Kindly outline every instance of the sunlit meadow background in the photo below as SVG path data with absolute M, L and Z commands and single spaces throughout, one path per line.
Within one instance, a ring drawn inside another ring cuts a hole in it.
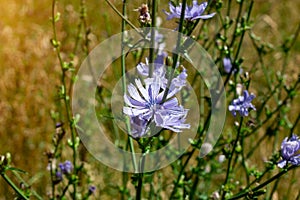
M 47 159 L 44 153 L 49 147 L 55 126 L 50 117 L 51 110 L 56 109 L 56 98 L 60 69 L 57 58 L 49 41 L 53 34 L 50 20 L 51 12 L 51 1 L 15 0 L 0 0 L 0 144 L 0 154 L 10 151 L 13 158 L 13 165 L 18 167 L 28 172 L 23 178 L 32 184 L 32 188 L 45 197 L 47 193 L 49 178 L 46 168 L 47 164 Z M 299 22 L 300 0 L 255 0 L 253 12 L 251 16 L 254 23 L 252 31 L 263 40 L 272 44 L 277 48 L 289 36 L 295 31 Z M 103 0 L 90 0 L 86 2 L 87 12 L 87 23 L 92 32 L 89 36 L 91 49 L 96 45 L 110 36 L 121 31 L 121 20 L 108 6 Z M 118 190 L 116 186 L 121 183 L 120 177 L 122 173 L 106 167 L 94 159 L 83 149 L 82 153 L 88 162 L 87 166 L 97 188 L 96 196 L 101 195 L 102 199 L 118 198 Z M 69 52 L 74 44 L 79 16 L 79 9 L 80 1 L 73 1 L 61 0 L 58 5 L 62 17 L 58 25 L 58 37 L 62 43 L 63 51 Z M 299 73 L 300 67 L 300 43 L 298 38 L 289 57 L 289 63 L 286 69 L 287 80 L 296 80 Z M 298 193 L 300 181 L 296 180 L 300 175 L 299 170 L 283 177 L 273 199 L 278 199 L 286 192 L 285 181 L 294 178 L 296 182 L 292 188 L 294 195 Z M 242 54 L 245 58 L 245 64 L 257 62 L 257 55 L 254 51 L 248 36 L 247 35 L 242 47 Z M 266 141 L 256 151 L 255 159 L 250 160 L 252 165 L 262 166 L 268 156 L 270 147 Z M 260 78 L 261 73 L 257 72 L 253 78 L 251 90 L 258 97 L 264 94 L 262 88 L 266 87 L 266 81 Z M 267 69 L 273 72 L 283 64 L 281 59 L 282 53 L 274 53 L 265 62 Z M 138 13 L 133 11 L 144 1 L 128 1 L 128 16 L 134 24 L 138 25 Z M 13 192 L 0 178 L 0 199 L 13 199 Z M 170 21 L 165 21 L 162 9 L 168 9 L 167 2 L 161 1 L 158 14 L 163 20 L 162 27 L 175 28 L 176 24 Z M 164 190 L 167 191 L 171 181 L 165 177 L 172 177 L 172 171 L 167 168 L 159 171 L 162 175 L 161 182 L 166 184 Z M 290 112 L 292 123 L 299 112 L 299 102 Z M 121 10 L 121 0 L 114 0 L 114 4 Z M 82 58 L 78 58 L 75 65 L 79 66 Z M 300 134 L 299 125 L 294 132 Z M 256 144 L 255 137 L 252 137 L 252 144 Z M 233 10 L 237 8 L 233 6 Z

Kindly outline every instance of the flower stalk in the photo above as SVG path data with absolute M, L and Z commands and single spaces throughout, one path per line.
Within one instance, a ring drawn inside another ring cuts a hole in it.
M 61 93 L 65 107 L 67 120 L 69 124 L 69 128 L 71 132 L 71 145 L 73 158 L 74 174 L 77 175 L 77 151 L 78 143 L 76 135 L 77 135 L 75 126 L 76 126 L 71 109 L 70 100 L 70 96 L 66 93 L 67 89 L 66 76 L 66 69 L 65 69 L 63 60 L 61 56 L 60 47 L 60 45 L 58 41 L 56 27 L 56 16 L 55 12 L 56 4 L 57 0 L 53 0 L 52 3 L 52 22 L 53 34 L 52 45 L 54 46 L 60 64 L 61 70 L 61 79 L 62 89 Z M 77 181 L 73 181 L 72 183 L 73 187 L 73 191 L 72 196 L 74 200 L 78 199 L 77 198 L 77 194 L 76 196 L 77 190 Z
M 125 18 L 122 18 L 122 31 L 121 40 L 122 44 L 121 53 L 121 69 L 122 75 L 121 73 L 122 79 L 122 85 L 123 93 L 125 94 L 127 93 L 126 74 L 126 64 L 125 60 L 126 56 L 124 44 L 125 39 L 124 30 L 125 32 L 126 22 Z M 130 136 L 128 139 L 128 140 L 131 153 L 134 170 L 135 172 L 137 169 L 137 165 L 136 160 L 134 147 L 133 140 Z M 125 121 L 127 132 L 130 133 L 131 131 L 130 121 L 127 115 Z M 126 16 L 126 0 L 123 0 L 122 15 L 125 16 Z
M 150 65 L 149 70 L 149 77 L 151 78 L 153 76 L 154 64 L 155 42 L 155 34 L 156 20 L 157 4 L 157 0 L 153 0 L 152 3 L 152 13 L 151 26 L 151 33 L 150 48 L 149 61 Z
M 10 185 L 21 198 L 25 200 L 29 200 L 29 198 L 23 193 L 24 192 L 20 190 L 11 180 L 5 173 L 1 173 L 2 178 Z
M 295 168 L 296 166 L 293 165 L 287 168 L 275 175 L 271 178 L 267 180 L 261 184 L 256 187 L 252 189 L 247 189 L 247 190 L 240 193 L 234 196 L 229 198 L 228 200 L 232 200 L 239 199 L 248 195 L 250 191 L 251 193 L 252 191 L 252 193 L 257 191 L 261 189 L 275 180 L 276 180 L 289 171 Z

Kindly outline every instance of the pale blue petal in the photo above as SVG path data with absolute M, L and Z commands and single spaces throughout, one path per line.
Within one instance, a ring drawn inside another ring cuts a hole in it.
M 123 113 L 128 115 L 131 116 L 137 116 L 144 113 L 148 111 L 148 109 L 138 109 L 127 107 L 123 107 Z
M 284 168 L 286 166 L 287 162 L 288 161 L 282 160 L 278 162 L 277 165 L 279 168 Z
M 149 102 L 150 98 L 147 91 L 143 86 L 140 79 L 135 79 L 135 84 L 136 82 L 137 87 L 142 95 L 147 102 L 148 100 Z
M 144 105 L 146 104 L 139 101 L 137 101 L 131 98 L 126 95 L 124 95 L 124 102 L 129 106 L 136 108 L 145 108 L 146 105 Z
M 140 63 L 137 65 L 137 69 L 140 74 L 144 76 L 148 76 L 149 72 L 149 68 L 148 65 L 144 64 L 145 63 Z

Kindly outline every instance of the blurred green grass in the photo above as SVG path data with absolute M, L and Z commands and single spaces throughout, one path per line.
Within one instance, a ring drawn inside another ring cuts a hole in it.
M 50 117 L 50 111 L 55 108 L 55 96 L 59 79 L 59 68 L 57 59 L 49 41 L 52 36 L 52 27 L 49 19 L 51 15 L 51 2 L 27 0 L 23 1 L 15 0 L 8 1 L 0 0 L 1 11 L 0 16 L 0 99 L 0 134 L 1 138 L 0 143 L 1 148 L 0 154 L 10 151 L 13 156 L 13 164 L 29 173 L 25 178 L 37 174 L 37 180 L 33 180 L 35 189 L 46 194 L 46 188 L 44 183 L 48 180 L 45 169 L 47 165 L 47 160 L 44 154 L 49 146 L 54 129 L 54 125 Z M 292 34 L 299 23 L 300 0 L 285 0 L 281 1 L 273 0 L 255 0 L 254 11 L 251 18 L 254 22 L 253 32 L 264 40 L 277 46 L 287 37 Z M 108 6 L 105 2 L 101 1 L 87 1 L 87 19 L 92 32 L 90 36 L 91 48 L 115 33 L 119 33 L 121 29 L 120 19 Z M 76 31 L 76 26 L 78 18 L 79 3 L 65 0 L 59 3 L 59 9 L 62 14 L 62 19 L 58 26 L 59 37 L 62 42 L 64 50 L 69 51 L 72 47 Z M 122 174 L 98 164 L 93 158 L 89 158 L 92 162 L 91 166 L 94 170 L 94 177 L 100 185 L 100 190 L 107 188 L 104 197 L 109 199 L 110 195 L 115 196 L 118 191 L 111 186 L 121 183 L 118 177 Z M 300 43 L 298 39 L 290 56 L 290 61 L 286 69 L 287 79 L 296 80 L 299 73 L 300 59 Z M 253 63 L 257 58 L 256 54 L 250 50 L 251 42 L 247 39 L 243 46 L 242 54 L 246 58 L 245 63 Z M 129 17 L 137 26 L 137 13 L 132 11 L 139 6 L 143 1 L 131 1 L 128 7 Z M 0 184 L 0 198 L 8 200 L 11 196 L 12 192 L 1 179 Z M 266 63 L 269 69 L 280 67 L 282 63 L 277 62 L 282 55 L 276 53 L 277 57 L 269 59 Z M 265 83 L 260 80 L 261 73 L 257 72 L 253 76 L 254 88 Z M 176 26 L 173 22 L 164 21 L 162 26 L 172 28 Z M 121 1 L 113 1 L 120 10 Z M 291 111 L 295 117 L 300 111 L 296 109 Z M 163 19 L 162 6 L 158 14 Z M 259 149 L 260 153 L 268 151 L 264 149 Z M 167 5 L 164 1 L 163 8 L 167 9 Z M 111 182 L 114 181 L 111 185 L 102 183 Z M 109 178 L 108 174 L 114 175 Z

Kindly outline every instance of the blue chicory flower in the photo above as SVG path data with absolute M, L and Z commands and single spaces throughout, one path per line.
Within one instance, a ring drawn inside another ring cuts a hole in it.
M 224 59 L 223 57 L 223 61 L 224 71 L 227 73 L 233 72 L 232 71 L 231 72 L 233 66 L 232 65 L 231 59 L 227 57 L 225 57 Z M 241 69 L 240 67 L 239 73 L 241 74 L 243 71 L 242 67 Z M 235 73 L 237 72 L 237 69 L 233 69 L 234 74 Z
M 57 171 L 55 175 L 57 179 L 59 182 L 62 181 L 63 177 L 63 173 L 62 175 L 61 171 Z
M 254 106 L 251 102 L 255 97 L 255 95 L 251 93 L 250 96 L 247 90 L 244 90 L 243 92 L 243 96 L 239 96 L 238 98 L 233 100 L 231 104 L 228 108 L 229 110 L 233 115 L 234 116 L 236 116 L 236 112 L 239 112 L 240 115 L 244 117 L 244 116 L 248 116 L 249 112 L 248 111 L 249 108 L 255 110 L 256 110 Z
M 155 39 L 154 43 L 155 41 L 155 47 L 154 47 L 155 49 L 159 48 L 160 43 L 161 44 L 164 44 L 164 35 L 160 33 L 156 30 L 154 30 L 155 37 L 154 41 Z M 150 41 L 151 39 L 151 35 L 152 31 L 151 31 L 146 35 L 146 39 Z
M 96 186 L 90 185 L 88 191 L 89 194 L 93 194 L 96 190 Z
M 184 19 L 191 21 L 193 20 L 200 19 L 207 19 L 212 18 L 215 14 L 216 13 L 212 13 L 207 15 L 203 15 L 204 12 L 207 6 L 207 2 L 204 2 L 198 5 L 198 4 L 197 0 L 193 0 L 192 6 L 186 6 Z M 174 18 L 180 18 L 181 15 L 182 5 L 180 2 L 179 6 L 174 6 L 170 1 L 169 4 L 170 13 L 164 10 L 163 10 L 167 16 L 167 20 L 170 20 Z
M 163 102 L 163 97 L 166 90 L 168 81 L 165 77 L 165 70 L 161 59 L 155 61 L 154 68 L 153 77 L 144 79 L 144 85 L 140 79 L 135 79 L 135 84 L 131 83 L 128 86 L 128 94 L 123 95 L 126 106 L 123 107 L 123 113 L 130 116 L 131 124 L 131 135 L 134 137 L 142 137 L 149 131 L 149 127 L 150 122 L 154 122 L 157 127 L 165 128 L 176 132 L 180 132 L 184 129 L 190 128 L 190 124 L 184 124 L 188 110 L 183 108 L 179 103 L 175 95 L 186 85 L 187 72 L 184 68 L 180 74 L 172 79 L 166 98 Z M 149 67 L 148 63 L 140 63 L 137 67 L 139 73 L 143 76 L 148 76 Z
M 277 163 L 278 167 L 282 168 L 286 166 L 288 163 L 293 165 L 300 166 L 300 155 L 298 152 L 300 149 L 300 140 L 298 136 L 294 134 L 293 134 L 291 138 L 286 137 L 282 142 L 281 147 L 281 154 L 282 160 Z
M 56 123 L 56 128 L 59 128 L 63 126 L 63 123 L 59 122 Z
M 164 77 L 165 75 L 165 71 L 164 66 L 163 68 L 165 58 L 168 56 L 166 52 L 164 50 L 166 45 L 164 41 L 164 37 L 162 33 L 161 35 L 157 30 L 155 30 L 154 49 L 155 49 L 157 50 L 156 54 L 156 58 L 154 61 L 154 72 L 153 76 L 160 77 Z M 147 57 L 146 60 L 146 64 L 142 63 L 140 63 L 137 65 L 137 69 L 140 75 L 148 77 L 149 75 L 149 65 Z M 146 39 L 150 41 L 151 41 L 151 32 L 150 32 L 146 35 Z M 166 82 L 167 84 L 167 79 Z
M 153 77 L 161 78 L 159 80 L 163 81 L 166 85 L 167 83 L 167 79 L 164 78 L 166 72 L 164 67 L 163 66 L 164 59 L 167 57 L 167 53 L 165 52 L 160 53 L 162 54 L 157 55 L 156 59 L 154 61 L 154 66 Z M 140 75 L 145 76 L 143 77 L 148 77 L 149 75 L 149 63 L 147 57 L 146 59 L 146 63 L 140 63 L 137 65 L 137 69 Z
M 168 129 L 175 132 L 181 132 L 181 129 L 189 129 L 190 127 L 190 125 L 188 124 L 184 124 L 188 111 L 188 110 L 183 108 L 183 106 L 179 105 L 175 105 L 173 106 L 168 108 L 161 111 L 154 115 L 154 119 L 157 125 L 166 129 Z
M 71 162 L 67 160 L 68 161 L 63 162 L 65 163 L 60 163 L 59 166 L 60 169 L 63 174 L 70 174 L 73 169 L 73 166 Z
M 222 59 L 224 60 L 223 61 L 224 69 L 226 73 L 230 73 L 232 68 L 232 64 L 230 58 L 226 57 Z

